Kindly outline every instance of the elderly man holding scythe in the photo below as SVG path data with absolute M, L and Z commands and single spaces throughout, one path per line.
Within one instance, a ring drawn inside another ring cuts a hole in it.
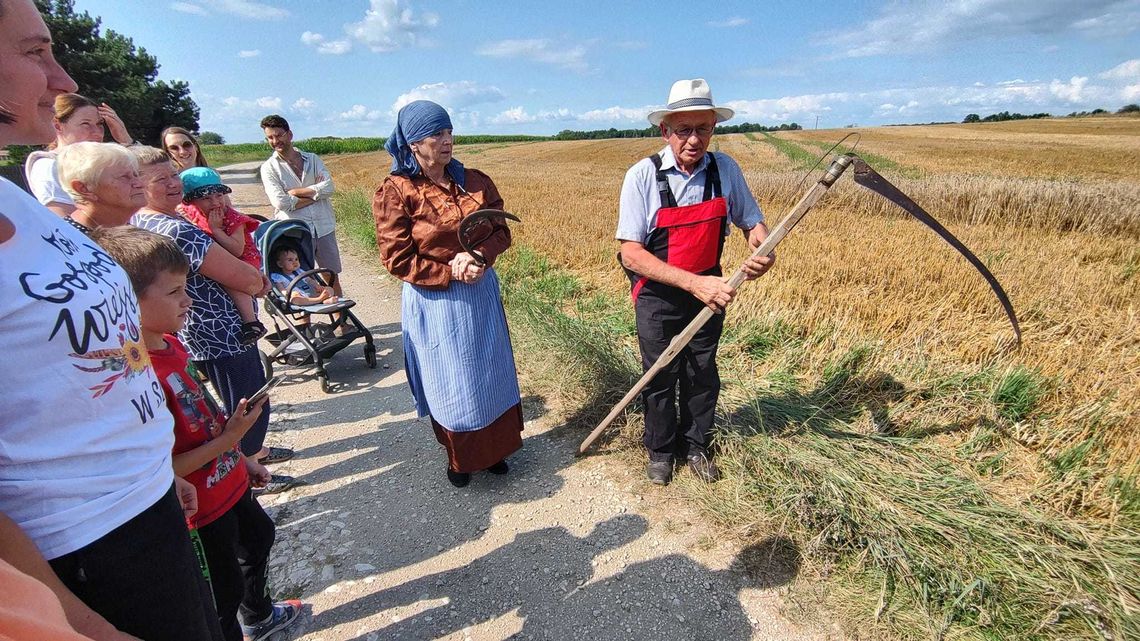
M 717 124 L 735 115 L 731 108 L 715 106 L 710 88 L 704 79 L 679 80 L 672 86 L 666 108 L 649 113 L 649 122 L 659 128 L 666 145 L 661 151 L 633 165 L 626 174 L 622 189 L 616 238 L 621 242 L 620 261 L 631 281 L 639 344 L 644 368 L 649 370 L 676 336 L 706 307 L 718 313 L 704 325 L 682 352 L 645 387 L 642 396 L 645 407 L 645 445 L 649 458 L 647 477 L 654 483 L 664 485 L 672 479 L 674 460 L 686 459 L 693 474 L 709 483 L 720 478 L 710 450 L 714 413 L 721 385 L 715 356 L 723 325 L 723 311 L 733 299 L 736 289 L 723 280 L 720 262 L 730 222 L 742 230 L 751 249 L 761 246 L 768 234 L 762 212 L 748 188 L 738 164 L 725 154 L 706 151 Z M 774 254 L 749 258 L 742 267 L 748 279 L 759 277 L 774 263 Z

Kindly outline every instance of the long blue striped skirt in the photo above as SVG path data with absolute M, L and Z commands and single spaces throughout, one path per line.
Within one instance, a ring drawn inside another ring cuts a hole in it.
M 402 329 L 407 377 L 419 416 L 430 416 L 451 432 L 468 432 L 483 429 L 520 402 L 520 392 L 505 315 L 499 292 L 499 281 L 493 269 L 488 268 L 483 278 L 471 285 L 453 282 L 444 290 L 423 288 L 405 282 L 402 291 Z

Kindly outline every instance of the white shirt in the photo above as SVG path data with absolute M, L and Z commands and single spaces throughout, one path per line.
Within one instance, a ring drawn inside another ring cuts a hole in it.
M 335 231 L 335 219 L 330 199 L 335 190 L 331 176 L 320 159 L 316 154 L 298 150 L 303 160 L 302 176 L 298 177 L 289 164 L 275 153 L 261 166 L 260 172 L 263 185 L 270 203 L 276 209 L 274 217 L 278 219 L 291 218 L 305 220 L 313 230 L 314 236 L 318 238 L 329 234 Z M 299 199 L 289 194 L 287 190 L 304 187 L 312 188 L 316 193 L 314 198 L 316 202 L 301 209 L 296 209 Z
M 41 204 L 46 205 L 54 202 L 75 207 L 75 201 L 60 183 L 56 167 L 57 163 L 54 152 L 35 152 L 27 159 L 25 172 L 29 187 L 32 193 Z
M 138 302 L 125 272 L 92 241 L 9 182 L 0 178 L 0 211 L 15 224 L 15 236 L 0 245 L 0 377 L 5 389 L 0 399 L 0 511 L 12 518 L 50 560 L 86 546 L 119 527 L 159 500 L 172 486 L 173 421 L 140 335 Z
M 656 226 L 657 211 L 663 206 L 656 180 L 656 168 L 648 157 L 635 164 L 628 170 L 623 183 L 619 204 L 619 216 L 616 238 L 623 241 L 634 241 L 644 244 Z M 726 154 L 715 153 L 723 197 L 727 200 L 728 219 L 736 226 L 747 230 L 764 221 L 763 214 L 750 191 L 736 162 Z M 662 167 L 678 206 L 695 205 L 703 200 L 709 157 L 714 152 L 707 152 L 691 175 L 677 168 L 675 158 L 670 147 L 666 146 L 660 153 L 662 160 Z

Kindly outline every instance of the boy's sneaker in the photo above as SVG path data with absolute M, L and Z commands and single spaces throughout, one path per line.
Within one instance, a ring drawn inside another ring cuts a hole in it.
M 255 344 L 262 336 L 266 335 L 267 331 L 266 327 L 260 321 L 251 321 L 242 324 L 239 333 L 239 341 L 244 346 Z
M 302 601 L 294 599 L 273 603 L 273 613 L 263 621 L 253 625 L 240 625 L 245 641 L 266 641 L 275 633 L 285 628 L 297 618 L 302 608 Z

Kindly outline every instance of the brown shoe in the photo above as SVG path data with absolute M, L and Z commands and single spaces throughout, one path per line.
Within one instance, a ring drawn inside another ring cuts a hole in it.
M 696 454 L 687 457 L 688 465 L 692 473 L 698 478 L 705 482 L 710 483 L 717 482 L 720 478 L 720 471 L 713 461 L 703 454 Z
M 650 461 L 647 466 L 647 477 L 652 483 L 660 485 L 667 485 L 671 480 L 673 469 L 673 465 L 671 461 Z

